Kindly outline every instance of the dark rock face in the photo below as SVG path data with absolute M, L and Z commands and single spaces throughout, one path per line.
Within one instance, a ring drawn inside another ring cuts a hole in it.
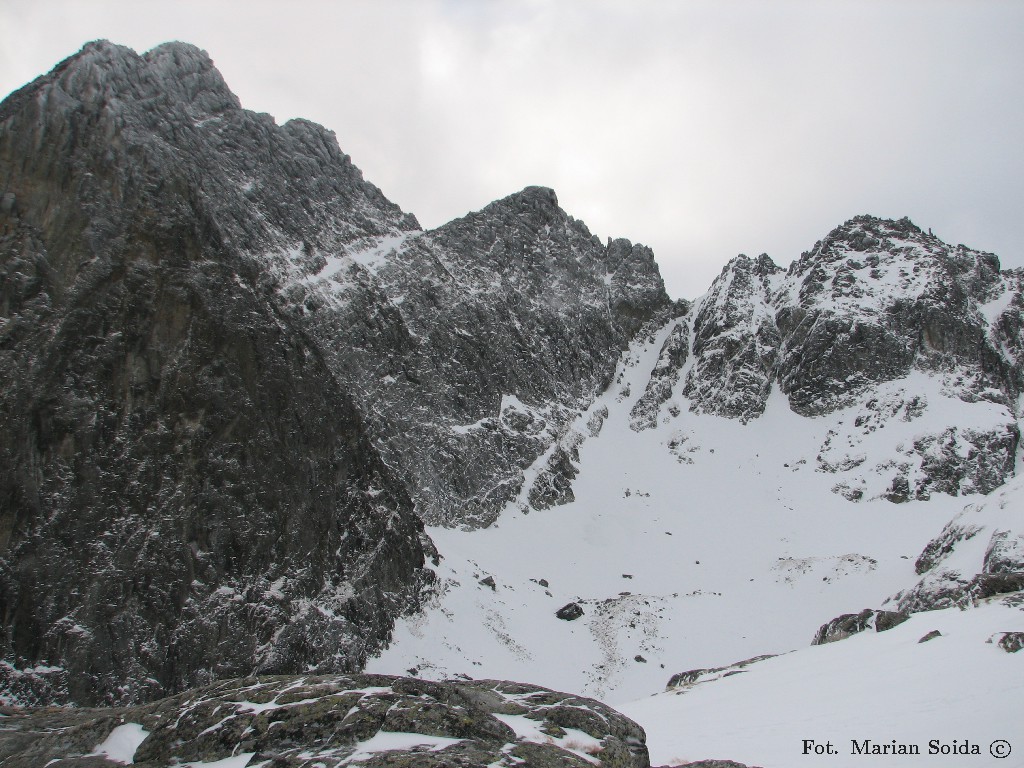
M 405 216 L 368 185 L 319 131 L 301 123 L 278 128 L 267 118 L 242 111 L 204 54 L 186 45 L 165 45 L 143 56 L 100 42 L 16 94 L 0 106 L 0 188 L 11 203 L 0 218 L 0 466 L 0 652 L 25 700 L 130 703 L 227 675 L 279 671 L 355 669 L 388 638 L 395 615 L 414 607 L 419 585 L 427 580 L 421 527 L 405 489 L 381 460 L 353 400 L 304 331 L 273 299 L 273 286 L 246 250 L 268 238 L 268 216 L 241 221 L 242 179 L 278 185 L 266 198 L 289 208 L 278 219 L 301 230 L 321 212 L 299 212 L 287 190 L 297 178 L 322 165 L 320 203 L 354 211 L 349 234 L 405 225 Z M 18 676 L 25 667 L 50 671 Z
M 777 298 L 779 329 L 785 340 L 781 355 L 779 380 L 795 411 L 812 415 L 832 409 L 870 383 L 892 380 L 906 374 L 913 367 L 939 371 L 967 366 L 985 386 L 993 386 L 1011 396 L 1018 386 L 994 361 L 1000 356 L 989 346 L 977 306 L 990 300 L 1001 288 L 998 259 L 960 246 L 954 249 L 922 231 L 907 219 L 892 221 L 862 215 L 840 226 L 788 269 L 786 290 Z
M 694 318 L 694 363 L 682 391 L 691 400 L 691 411 L 715 414 L 746 421 L 762 414 L 772 385 L 781 339 L 768 306 L 773 286 L 772 279 L 782 271 L 765 254 L 753 260 L 741 255 L 728 264 L 712 286 Z
M 784 272 L 765 255 L 753 260 L 741 255 L 725 268 L 707 296 L 696 305 L 694 354 L 696 361 L 684 387 L 693 409 L 745 420 L 760 414 L 773 381 L 777 381 L 796 412 L 813 416 L 847 405 L 870 385 L 903 377 L 914 368 L 937 372 L 964 370 L 971 380 L 968 391 L 1012 400 L 1020 390 L 1020 276 L 1015 272 L 1000 273 L 996 257 L 960 246 L 952 248 L 905 219 L 896 222 L 862 215 L 837 228 Z
M 281 291 L 291 307 L 318 306 L 305 320 L 340 379 L 349 382 L 389 464 L 398 468 L 422 518 L 433 524 L 487 526 L 503 506 L 521 495 L 541 508 L 571 500 L 571 445 L 554 455 L 537 488 L 523 488 L 524 470 L 549 449 L 610 382 L 620 353 L 644 323 L 666 318 L 670 305 L 651 251 L 618 239 L 603 245 L 580 223 L 561 210 L 551 189 L 531 187 L 430 232 L 410 235 L 371 258 L 356 250 L 329 276 L 330 269 L 294 269 Z
M 574 460 L 578 461 L 578 454 L 574 449 L 571 455 L 560 445 L 555 447 L 549 459 L 539 475 L 530 488 L 528 496 L 530 507 L 537 510 L 549 508 L 574 501 L 575 496 L 572 490 L 572 481 L 578 473 Z
M 639 726 L 601 703 L 542 688 L 503 681 L 432 682 L 377 675 L 356 675 L 341 677 L 265 677 L 226 681 L 146 705 L 120 709 L 11 712 L 0 735 L 0 760 L 13 768 L 34 768 L 57 759 L 62 766 L 104 766 L 122 764 L 127 756 L 136 766 L 164 766 L 190 761 L 212 762 L 246 754 L 253 765 L 266 761 L 285 768 L 315 763 L 330 768 L 349 764 L 352 757 L 365 766 L 510 766 L 518 764 L 564 768 L 590 766 L 594 757 L 610 768 L 648 768 L 645 734 Z M 116 731 L 132 745 L 115 750 L 110 735 Z

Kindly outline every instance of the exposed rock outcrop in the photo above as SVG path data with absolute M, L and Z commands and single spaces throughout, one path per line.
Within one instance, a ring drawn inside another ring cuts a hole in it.
M 691 410 L 739 419 L 744 422 L 761 414 L 772 386 L 781 339 L 770 309 L 771 296 L 781 270 L 765 254 L 753 260 L 741 255 L 726 265 L 697 310 L 694 320 L 693 366 L 683 388 L 683 394 L 691 399 Z
M 584 612 L 581 606 L 575 602 L 571 602 L 557 610 L 555 614 L 557 618 L 567 621 L 572 621 L 583 616 Z
M 684 319 L 679 319 L 673 326 L 664 342 L 643 394 L 638 400 L 631 410 L 631 428 L 637 431 L 653 428 L 657 423 L 661 407 L 670 398 L 682 367 L 689 357 L 689 323 Z
M 925 548 L 915 563 L 916 571 L 921 577 L 915 585 L 891 597 L 889 601 L 901 610 L 911 612 L 968 605 L 983 599 L 1024 590 L 1024 529 L 1016 500 L 1020 495 L 1021 482 L 1018 478 L 979 503 L 971 504 L 944 526 L 942 530 Z
M 727 666 L 711 668 L 699 668 L 675 674 L 669 679 L 666 685 L 666 690 L 688 689 L 697 685 L 744 672 L 746 667 L 768 659 L 774 658 L 776 654 L 766 654 L 743 660 Z
M 620 239 L 601 244 L 582 223 L 564 213 L 551 189 L 530 187 L 437 229 L 365 246 L 371 250 L 330 255 L 330 265 L 314 272 L 292 264 L 280 292 L 297 312 L 312 301 L 319 309 L 302 317 L 338 376 L 350 384 L 388 462 L 399 470 L 422 518 L 433 524 L 483 526 L 493 521 L 501 508 L 521 492 L 525 470 L 566 433 L 572 423 L 609 384 L 621 352 L 645 322 L 665 320 L 671 307 L 651 250 Z M 553 455 L 548 482 L 529 493 L 539 508 L 571 500 L 571 476 L 565 455 L 573 450 L 569 444 Z
M 371 768 L 389 766 L 510 766 L 526 764 L 540 768 L 586 768 L 598 761 L 608 768 L 649 768 L 644 730 L 602 703 L 538 687 L 501 681 L 431 681 L 375 675 L 321 677 L 267 677 L 225 681 L 181 695 L 133 708 L 7 711 L 0 737 L 0 761 L 12 768 L 34 768 L 57 760 L 61 766 L 162 766 L 197 761 L 212 763 L 234 758 L 238 765 L 271 763 L 284 768 L 316 764 L 331 768 L 354 763 Z
M 850 500 L 884 498 L 897 503 L 938 494 L 989 494 L 1013 475 L 1019 440 L 1017 401 L 1021 388 L 1021 271 L 1000 271 L 997 257 L 961 246 L 952 247 L 905 219 L 897 221 L 860 216 L 845 222 L 784 270 L 763 255 L 754 260 L 742 255 L 731 261 L 670 335 L 632 416 L 633 429 L 653 428 L 666 401 L 678 398 L 663 419 L 678 418 L 682 409 L 747 421 L 763 414 L 773 387 L 786 394 L 791 410 L 809 417 L 849 410 L 840 430 L 829 432 L 818 457 L 819 470 L 840 474 L 833 490 Z M 910 422 L 946 401 L 961 404 L 962 414 L 931 433 L 908 433 L 887 443 L 880 430 L 895 420 Z M 692 344 L 682 340 L 692 326 Z
M 880 632 L 885 631 L 902 623 L 909 618 L 909 614 L 901 611 L 891 611 L 866 609 L 857 614 L 844 614 L 831 620 L 820 627 L 811 644 L 818 645 L 838 641 L 860 632 L 871 629 Z
M 951 247 L 906 219 L 895 221 L 860 215 L 837 228 L 784 271 L 764 254 L 755 260 L 741 255 L 727 265 L 706 296 L 693 304 L 694 362 L 682 387 L 692 410 L 746 420 L 760 415 L 772 385 L 777 383 L 796 412 L 814 416 L 848 406 L 872 385 L 905 377 L 911 370 L 960 374 L 959 393 L 966 399 L 986 399 L 1007 404 L 1022 390 L 1018 362 L 1021 339 L 1021 276 L 1018 271 L 1000 272 L 997 257 L 961 246 Z

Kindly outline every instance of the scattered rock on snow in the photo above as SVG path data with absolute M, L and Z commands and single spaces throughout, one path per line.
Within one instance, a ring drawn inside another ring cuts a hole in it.
M 666 690 L 681 688 L 689 688 L 696 685 L 739 673 L 744 671 L 744 668 L 752 664 L 774 657 L 776 654 L 765 654 L 740 661 L 728 666 L 713 668 L 701 668 L 675 674 L 669 680 L 666 686 Z

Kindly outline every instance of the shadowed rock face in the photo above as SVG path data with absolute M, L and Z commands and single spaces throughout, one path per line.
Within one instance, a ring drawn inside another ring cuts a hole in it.
M 492 680 L 433 682 L 379 675 L 356 675 L 340 677 L 268 677 L 226 681 L 147 705 L 120 709 L 11 712 L 0 735 L 0 760 L 13 768 L 43 765 L 53 759 L 68 767 L 120 765 L 129 757 L 138 766 L 165 766 L 188 761 L 212 762 L 247 754 L 253 766 L 267 760 L 280 767 L 309 765 L 311 761 L 329 768 L 350 764 L 352 757 L 365 766 L 510 766 L 526 764 L 540 768 L 585 768 L 598 758 L 606 768 L 647 768 L 649 764 L 644 731 L 636 724 L 597 701 L 524 684 Z
M 20 701 L 135 702 L 225 676 L 267 672 L 356 670 L 388 638 L 395 615 L 415 607 L 420 588 L 432 578 L 423 557 L 434 552 L 420 522 L 484 526 L 522 489 L 525 470 L 609 382 L 620 351 L 643 324 L 664 316 L 670 305 L 650 250 L 619 239 L 603 244 L 559 208 L 553 191 L 534 186 L 426 234 L 360 174 L 326 129 L 297 119 L 278 127 L 270 116 L 244 111 L 204 52 L 183 43 L 164 44 L 144 55 L 102 41 L 94 43 L 0 104 L 0 657 L 0 680 Z
M 746 421 L 762 414 L 772 384 L 780 343 L 779 333 L 767 305 L 772 287 L 771 279 L 781 271 L 766 255 L 754 260 L 741 256 L 731 262 L 723 271 L 696 312 L 693 344 L 694 364 L 687 378 L 683 392 L 691 401 L 691 409 L 697 412 L 706 412 Z
M 862 215 L 837 228 L 790 267 L 778 299 L 778 326 L 785 341 L 780 364 L 780 382 L 795 410 L 811 414 L 826 411 L 869 384 L 899 378 L 913 367 L 939 372 L 962 368 L 971 372 L 977 391 L 993 386 L 1012 398 L 1020 390 L 1019 372 L 1012 373 L 988 337 L 984 306 L 1012 288 L 1000 274 L 997 257 L 960 246 L 951 247 L 907 220 L 892 221 Z
M 421 525 L 406 492 L 374 448 L 362 417 L 302 327 L 280 310 L 267 277 L 245 249 L 268 236 L 269 217 L 244 218 L 236 175 L 262 145 L 280 188 L 266 198 L 282 204 L 281 226 L 303 227 L 321 214 L 284 193 L 306 167 L 322 168 L 318 204 L 358 209 L 351 231 L 394 229 L 406 221 L 314 129 L 301 125 L 278 128 L 267 118 L 243 112 L 204 54 L 186 45 L 163 46 L 141 57 L 121 47 L 95 43 L 0 106 L 0 184 L 6 203 L 0 218 L 0 611 L 0 653 L 16 668 L 37 670 L 26 677 L 6 666 L 3 675 L 24 700 L 71 700 L 83 703 L 137 701 L 225 675 L 312 668 L 353 670 L 388 637 L 394 616 L 414 605 L 418 586 L 426 580 Z
M 651 250 L 619 239 L 602 244 L 582 224 L 564 213 L 551 189 L 530 187 L 437 229 L 387 241 L 375 240 L 334 263 L 338 268 L 289 271 L 281 289 L 291 307 L 316 306 L 304 319 L 340 378 L 349 381 L 389 463 L 399 468 L 420 515 L 430 523 L 479 526 L 491 523 L 501 508 L 520 494 L 526 469 L 563 434 L 573 419 L 608 385 L 619 356 L 641 325 L 667 316 L 669 303 Z M 525 489 L 533 497 L 549 495 L 545 489 Z

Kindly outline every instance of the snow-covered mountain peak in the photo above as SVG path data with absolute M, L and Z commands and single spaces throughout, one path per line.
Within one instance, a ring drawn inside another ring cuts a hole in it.
M 885 314 L 898 303 L 922 301 L 962 304 L 968 297 L 983 301 L 999 281 L 999 262 L 995 256 L 960 246 L 952 247 L 930 233 L 922 230 L 906 218 L 896 221 L 861 215 L 839 226 L 791 265 L 776 304 L 863 317 Z
M 667 393 L 666 375 L 677 377 L 671 387 L 687 410 L 748 420 L 762 413 L 771 388 L 778 385 L 798 413 L 813 416 L 849 406 L 874 386 L 906 377 L 914 369 L 950 375 L 949 387 L 959 387 L 964 400 L 998 397 L 1009 406 L 1020 393 L 1020 278 L 1013 272 L 1000 273 L 997 257 L 961 246 L 950 246 L 905 219 L 895 221 L 862 216 L 844 223 L 783 271 L 766 254 L 754 259 L 741 255 L 730 261 L 685 318 L 693 337 L 675 358 L 680 362 L 671 374 L 663 366 L 657 370 L 658 388 Z

